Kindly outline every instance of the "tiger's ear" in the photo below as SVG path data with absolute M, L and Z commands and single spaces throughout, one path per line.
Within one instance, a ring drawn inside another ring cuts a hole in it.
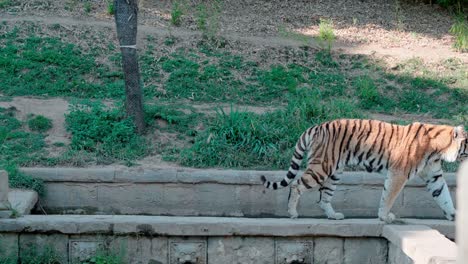
M 454 139 L 458 139 L 463 140 L 467 138 L 467 134 L 466 131 L 465 131 L 463 126 L 458 126 L 454 128 L 454 130 L 453 135 Z

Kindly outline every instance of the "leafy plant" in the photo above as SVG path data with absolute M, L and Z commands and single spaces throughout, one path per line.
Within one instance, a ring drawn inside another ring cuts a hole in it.
M 184 14 L 184 3 L 180 0 L 176 1 L 174 1 L 172 6 L 171 13 L 171 24 L 175 26 L 180 26 L 180 25 L 182 21 L 182 17 Z
M 52 128 L 52 120 L 51 120 L 48 118 L 41 115 L 37 115 L 29 119 L 27 122 L 30 129 L 30 130 L 40 132 L 45 132 L 50 129 Z
M 107 0 L 107 14 L 112 15 L 116 14 L 115 13 L 115 9 L 114 2 L 111 0 Z
M 122 256 L 120 255 L 113 254 L 106 251 L 98 251 L 96 255 L 92 257 L 87 261 L 82 262 L 81 264 L 123 264 L 125 263 Z
M 328 51 L 331 51 L 331 48 L 336 38 L 333 27 L 333 21 L 330 19 L 320 19 L 319 28 L 318 38 L 321 43 L 325 46 Z
M 90 13 L 92 9 L 92 3 L 88 1 L 86 1 L 83 5 L 85 13 Z

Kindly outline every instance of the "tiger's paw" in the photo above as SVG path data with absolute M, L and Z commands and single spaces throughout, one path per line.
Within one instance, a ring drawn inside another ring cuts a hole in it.
M 379 214 L 379 219 L 387 223 L 388 224 L 392 223 L 396 218 L 396 217 L 393 213 L 389 213 L 386 215 Z
M 328 216 L 328 219 L 336 220 L 340 220 L 344 219 L 344 215 L 341 213 L 335 212 L 337 213 L 335 213 L 332 215 Z
M 450 221 L 455 221 L 456 217 L 456 214 L 455 213 L 447 214 L 444 212 L 445 217 Z
M 290 215 L 291 220 L 292 219 L 294 219 L 298 218 L 298 214 L 297 211 L 288 211 Z

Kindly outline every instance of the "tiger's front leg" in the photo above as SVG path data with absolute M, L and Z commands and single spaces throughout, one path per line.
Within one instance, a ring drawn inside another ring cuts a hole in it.
M 442 174 L 442 169 L 430 173 L 423 177 L 426 181 L 426 188 L 431 195 L 442 210 L 446 218 L 451 221 L 455 221 L 456 211 L 454 207 L 451 196 L 446 182 Z

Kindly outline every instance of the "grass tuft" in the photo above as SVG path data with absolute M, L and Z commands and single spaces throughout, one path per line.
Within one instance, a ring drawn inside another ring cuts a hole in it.
M 31 118 L 27 121 L 29 129 L 36 132 L 45 132 L 52 128 L 52 120 L 41 115 L 38 115 Z

